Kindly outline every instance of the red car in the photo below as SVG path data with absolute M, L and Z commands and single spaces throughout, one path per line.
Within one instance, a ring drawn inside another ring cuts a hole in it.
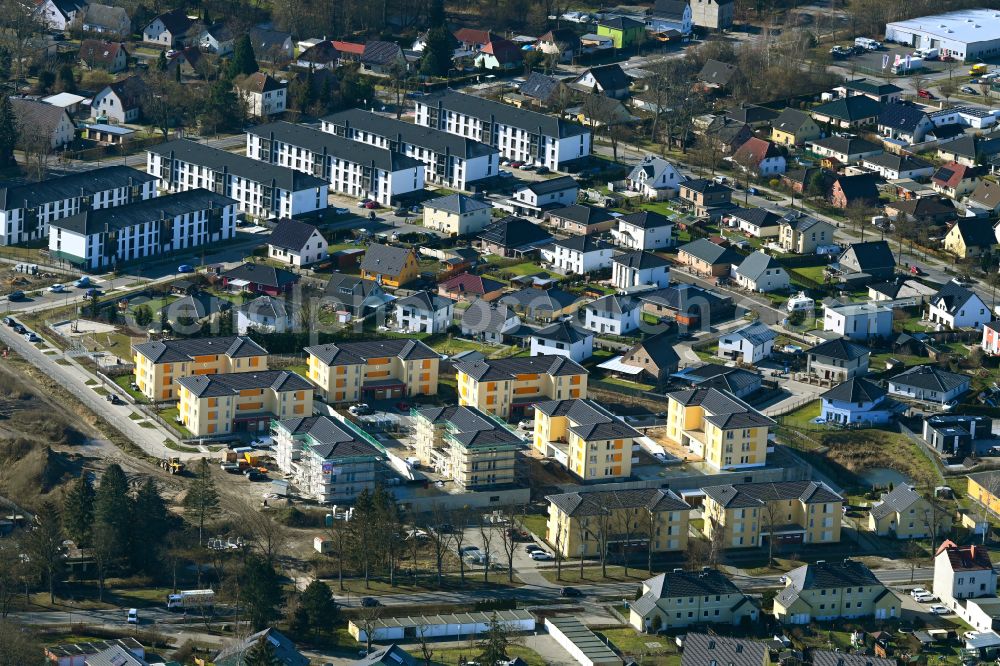
M 917 93 L 918 97 L 932 100 L 937 98 L 928 90 L 924 89 L 919 89 Z
M 525 162 L 519 161 L 513 161 L 508 165 L 513 168 L 517 168 L 521 167 L 524 163 Z
M 365 204 L 365 208 L 370 210 L 377 209 L 379 208 L 379 204 L 374 201 L 370 201 Z

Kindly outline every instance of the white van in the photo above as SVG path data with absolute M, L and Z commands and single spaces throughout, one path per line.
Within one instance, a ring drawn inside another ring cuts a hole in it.
M 139 621 L 138 620 L 137 609 L 133 608 L 128 610 L 127 621 L 128 624 L 133 624 L 138 625 Z
M 878 50 L 882 48 L 882 44 L 876 40 L 862 37 L 855 38 L 855 45 L 872 51 Z
M 913 55 L 924 60 L 935 60 L 939 57 L 940 53 L 939 49 L 935 48 L 929 48 L 925 49 L 921 48 L 914 51 Z

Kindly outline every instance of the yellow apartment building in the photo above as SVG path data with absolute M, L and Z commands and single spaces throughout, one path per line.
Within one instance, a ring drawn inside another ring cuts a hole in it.
M 808 624 L 813 621 L 823 621 L 869 617 L 881 620 L 901 617 L 901 603 L 898 597 L 877 579 L 868 567 L 857 561 L 847 559 L 838 561 L 821 561 L 794 569 L 786 575 L 786 586 L 775 596 L 773 610 L 776 619 L 784 624 Z
M 823 483 L 812 481 L 795 481 L 791 482 L 734 484 L 704 487 L 704 533 L 709 540 L 719 539 L 725 548 L 751 548 L 763 546 L 772 538 L 776 547 L 798 544 L 823 544 L 840 542 L 843 498 Z
M 718 470 L 744 469 L 764 466 L 766 462 L 768 434 L 773 421 L 731 394 L 712 388 L 696 388 L 668 394 L 667 438 L 689 449 L 696 456 L 702 457 L 707 464 Z
M 268 352 L 246 336 L 230 336 L 226 337 L 162 340 L 133 345 L 134 378 L 139 389 L 151 402 L 178 400 L 178 388 L 174 381 L 186 377 L 200 375 L 251 372 L 268 370 Z
M 644 488 L 625 490 L 575 492 L 546 496 L 549 506 L 546 539 L 550 546 L 564 557 L 598 557 L 603 546 L 612 552 L 626 544 L 641 545 L 657 553 L 687 550 L 690 506 L 672 491 L 664 489 Z
M 511 484 L 515 482 L 517 452 L 527 446 L 526 442 L 501 419 L 472 407 L 446 406 L 410 410 L 413 421 L 417 456 L 421 464 L 451 479 L 463 490 L 474 490 Z
M 870 509 L 869 516 L 868 529 L 881 536 L 890 536 L 900 539 L 915 539 L 930 538 L 935 532 L 939 537 L 951 533 L 953 520 L 950 511 L 935 504 L 908 485 L 900 484 L 886 494 Z
M 320 395 L 326 402 L 335 403 L 349 401 L 388 399 L 437 394 L 440 355 L 422 342 L 408 339 L 379 340 L 328 344 L 304 348 L 309 355 L 307 376 L 320 390 Z
M 541 400 L 553 400 L 587 398 L 587 370 L 573 360 L 563 356 L 551 355 L 540 355 L 531 357 L 517 357 L 456 363 L 457 384 L 460 405 L 475 407 L 481 411 L 508 419 L 519 417 L 528 407 Z
M 270 370 L 261 372 L 200 375 L 179 379 L 179 417 L 184 427 L 196 436 L 207 436 L 238 432 L 268 430 L 272 421 L 312 416 L 314 387 L 299 375 L 286 371 Z
M 535 412 L 532 448 L 544 456 L 556 459 L 574 474 L 585 481 L 624 479 L 630 477 L 634 441 L 642 435 L 625 422 L 592 400 L 582 399 L 566 399 L 540 402 L 534 405 Z
M 718 624 L 737 626 L 743 623 L 756 621 L 760 612 L 756 605 L 724 574 L 715 569 L 707 568 L 700 571 L 686 571 L 677 568 L 670 572 L 662 573 L 643 582 L 641 597 L 629 603 L 629 623 L 639 632 L 655 632 L 683 628 L 691 625 Z
M 1000 471 L 988 471 L 968 475 L 967 493 L 969 497 L 978 502 L 989 512 L 1000 516 Z

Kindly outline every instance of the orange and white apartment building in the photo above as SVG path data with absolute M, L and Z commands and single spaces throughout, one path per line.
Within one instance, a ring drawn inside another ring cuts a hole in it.
M 312 415 L 314 387 L 300 375 L 282 370 L 268 370 L 259 372 L 235 373 L 190 376 L 179 379 L 179 417 L 182 424 L 194 436 L 208 436 L 239 432 L 268 431 L 272 420 L 283 420 Z
M 640 437 L 640 433 L 596 402 L 584 399 L 567 399 L 540 402 L 535 404 L 533 447 L 542 455 L 556 459 L 579 478 L 585 481 L 606 481 L 627 479 L 631 474 L 634 441 Z
M 391 399 L 421 395 L 437 395 L 440 354 L 420 341 L 407 339 L 393 339 L 330 344 L 308 347 L 304 350 L 309 354 L 307 377 L 319 388 L 321 398 L 331 403 L 372 399 Z
M 268 351 L 244 335 L 227 337 L 163 340 L 133 345 L 134 377 L 139 390 L 152 402 L 178 400 L 178 387 L 175 382 L 181 378 L 200 375 L 251 372 L 268 370 Z
M 482 411 L 508 420 L 523 414 L 528 407 L 542 400 L 554 400 L 587 398 L 587 370 L 568 357 L 553 355 L 540 355 L 531 357 L 516 357 L 468 362 L 460 362 L 455 365 L 460 406 L 473 406 Z

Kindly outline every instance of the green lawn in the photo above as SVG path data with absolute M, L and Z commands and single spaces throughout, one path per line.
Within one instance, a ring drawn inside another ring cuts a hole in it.
M 625 582 L 640 582 L 650 578 L 644 566 L 629 567 L 627 578 L 623 567 L 615 565 L 607 565 L 607 577 L 602 575 L 602 570 L 597 560 L 586 562 L 582 577 L 580 573 L 579 560 L 563 560 L 562 577 L 558 578 L 558 572 L 554 566 L 540 570 L 541 575 L 551 582 L 557 584 Z
M 176 420 L 179 415 L 179 409 L 177 406 L 165 409 L 159 412 L 159 416 L 166 422 L 169 427 L 173 430 L 181 437 L 185 439 L 193 437 L 193 435 L 189 430 Z
M 825 272 L 825 266 L 810 266 L 808 267 L 800 267 L 788 270 L 789 275 L 792 280 L 798 275 L 817 282 L 821 284 L 824 282 Z
M 493 274 L 502 272 L 511 273 L 518 276 L 530 275 L 543 272 L 542 266 L 532 262 L 525 262 L 504 267 L 497 267 L 492 270 Z
M 680 662 L 680 655 L 673 638 L 669 636 L 662 636 L 642 634 L 629 627 L 616 629 L 607 629 L 596 632 L 607 640 L 620 651 L 628 656 L 638 658 L 640 664 L 655 664 L 659 666 L 678 666 Z
M 532 514 L 521 517 L 521 522 L 524 528 L 544 541 L 547 531 L 547 515 Z
M 475 647 L 460 647 L 436 648 L 431 642 L 430 646 L 433 651 L 431 662 L 432 666 L 456 666 L 461 663 L 460 659 L 464 657 L 466 661 L 476 656 L 478 652 Z M 532 666 L 546 666 L 545 660 L 539 655 L 528 647 L 514 644 L 508 647 L 507 654 L 510 658 L 519 657 Z M 424 663 L 418 646 L 408 651 L 417 657 L 419 663 Z M 515 642 L 517 637 L 512 637 Z
M 635 382 L 611 376 L 607 376 L 602 379 L 603 382 L 632 389 L 648 391 L 652 390 L 654 385 L 641 382 Z
M 134 381 L 134 375 L 129 374 L 127 375 L 123 375 L 114 378 L 114 382 L 121 388 L 131 395 L 137 402 L 142 403 L 148 402 L 146 396 L 140 392 L 131 388 L 130 384 Z

